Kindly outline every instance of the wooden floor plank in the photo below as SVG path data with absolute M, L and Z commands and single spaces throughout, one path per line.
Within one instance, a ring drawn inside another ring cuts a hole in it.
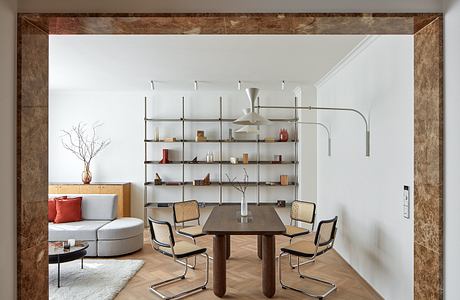
M 227 262 L 227 292 L 224 299 L 267 299 L 262 295 L 261 284 L 261 262 L 257 256 L 256 236 L 232 236 L 232 247 L 231 257 Z M 337 290 L 326 299 L 335 300 L 345 300 L 383 299 L 333 250 L 318 258 L 316 262 L 302 267 L 303 272 L 330 280 L 337 284 Z M 145 261 L 145 265 L 129 282 L 115 300 L 127 300 L 160 299 L 152 293 L 148 289 L 151 284 L 179 274 L 183 271 L 183 267 L 172 261 L 172 259 L 152 250 L 147 232 L 146 231 L 144 248 L 136 253 L 118 258 L 119 259 L 141 259 Z M 190 270 L 185 281 L 163 289 L 165 293 L 176 293 L 182 289 L 189 288 L 201 282 L 204 278 L 204 257 L 198 257 L 198 270 Z M 296 271 L 289 269 L 287 257 L 283 257 L 283 279 L 294 286 L 317 292 L 323 291 L 325 287 L 304 279 L 300 279 Z M 281 289 L 277 276 L 276 283 L 276 294 L 272 299 L 308 299 L 310 298 L 294 291 Z M 212 291 L 212 274 L 211 272 L 207 290 L 186 298 L 198 300 L 218 299 Z M 198 245 L 208 247 L 208 253 L 212 256 L 212 236 L 206 236 L 198 239 Z M 288 244 L 288 239 L 277 235 L 276 242 L 276 251 L 278 255 L 280 247 Z M 212 273 L 212 260 L 209 268 Z M 178 236 L 177 240 L 184 239 Z

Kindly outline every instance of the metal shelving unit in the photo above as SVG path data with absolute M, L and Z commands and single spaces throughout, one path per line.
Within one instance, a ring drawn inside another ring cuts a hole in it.
M 162 206 L 166 203 L 159 204 L 149 200 L 149 188 L 157 186 L 182 187 L 182 201 L 185 201 L 185 186 L 193 186 L 193 181 L 185 181 L 185 167 L 199 165 L 219 165 L 219 181 L 212 181 L 210 185 L 196 186 L 195 187 L 205 188 L 208 186 L 219 186 L 219 203 L 206 203 L 207 205 L 212 204 L 219 205 L 223 204 L 223 187 L 231 187 L 231 183 L 223 181 L 223 166 L 245 166 L 241 161 L 237 164 L 232 164 L 228 161 L 215 161 L 211 163 L 200 161 L 194 163 L 185 160 L 185 143 L 192 143 L 202 144 L 211 143 L 219 143 L 219 157 L 222 158 L 223 152 L 223 144 L 232 143 L 254 143 L 257 147 L 257 159 L 254 161 L 249 161 L 248 165 L 257 165 L 257 181 L 249 182 L 248 186 L 257 188 L 257 205 L 265 205 L 270 203 L 260 202 L 260 187 L 294 187 L 294 201 L 298 197 L 298 116 L 297 111 L 295 108 L 293 118 L 289 118 L 269 119 L 273 122 L 294 123 L 294 138 L 286 142 L 274 141 L 266 141 L 257 134 L 257 139 L 253 140 L 225 140 L 223 137 L 223 123 L 230 123 L 236 119 L 228 119 L 223 118 L 223 110 L 222 97 L 219 97 L 219 118 L 214 119 L 210 118 L 185 118 L 185 98 L 181 97 L 182 113 L 181 118 L 149 118 L 147 114 L 148 108 L 148 98 L 144 97 L 144 112 L 144 207 L 157 207 Z M 181 181 L 169 184 L 165 183 L 156 186 L 154 182 L 149 180 L 148 165 L 160 165 L 159 161 L 153 161 L 148 159 L 148 143 L 181 143 L 181 161 L 173 161 L 167 164 L 177 165 L 181 165 L 182 169 L 182 176 Z M 285 186 L 278 183 L 271 183 L 261 182 L 260 177 L 260 169 L 261 165 L 294 165 L 294 180 Z M 185 138 L 185 122 L 210 122 L 219 124 L 219 139 L 196 142 L 197 141 Z M 294 147 L 294 161 L 284 161 L 280 163 L 274 163 L 270 161 L 260 161 L 260 148 L 261 144 L 275 144 L 280 143 L 285 144 L 292 143 Z M 148 139 L 148 127 L 151 122 L 167 122 L 180 123 L 182 126 L 182 138 L 175 141 L 156 140 Z M 297 98 L 294 98 L 294 104 L 297 108 Z M 257 104 L 259 107 L 259 99 L 257 99 Z

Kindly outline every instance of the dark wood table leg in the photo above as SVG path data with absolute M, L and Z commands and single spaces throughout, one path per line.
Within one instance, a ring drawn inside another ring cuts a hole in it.
M 275 236 L 271 235 L 263 235 L 262 238 L 262 287 L 264 295 L 269 298 L 273 297 L 275 293 L 276 288 L 275 281 Z
M 231 255 L 231 242 L 230 235 L 226 235 L 226 259 L 229 259 Z
M 226 235 L 215 235 L 213 238 L 213 288 L 214 294 L 218 297 L 223 297 L 226 292 L 226 258 L 227 254 L 226 247 L 226 242 L 227 238 Z
M 261 258 L 262 260 L 262 235 L 257 235 L 257 254 L 260 260 Z

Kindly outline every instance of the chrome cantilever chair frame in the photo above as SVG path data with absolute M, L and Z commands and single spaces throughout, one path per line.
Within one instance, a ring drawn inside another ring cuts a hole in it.
M 177 220 L 176 209 L 175 211 L 176 202 L 173 206 L 173 210 L 174 228 L 176 234 L 180 235 L 180 236 L 192 239 L 193 242 L 196 246 L 196 238 L 192 236 L 184 234 L 179 231 L 181 230 L 177 228 L 177 224 L 180 223 L 182 224 L 182 228 L 186 228 L 185 225 L 186 222 L 194 221 L 196 220 L 197 221 L 197 225 L 200 226 L 200 212 L 198 204 L 198 201 L 194 200 L 187 200 L 189 201 L 184 201 L 179 203 L 179 204 L 183 204 L 185 202 L 191 202 L 196 203 L 197 211 L 197 218 L 190 219 L 188 220 L 179 221 Z M 186 262 L 179 260 L 175 261 L 183 265 L 187 264 L 188 268 L 195 269 L 196 267 L 196 257 L 195 255 L 193 265 L 189 264 Z M 212 257 L 208 255 L 209 259 L 213 259 Z
M 308 279 L 330 286 L 330 288 L 325 293 L 321 294 L 313 294 L 303 290 L 290 286 L 289 286 L 282 281 L 281 260 L 282 256 L 289 255 L 290 258 L 290 254 L 282 251 L 280 252 L 278 263 L 279 281 L 283 289 L 288 289 L 296 291 L 301 293 L 310 297 L 317 298 L 321 300 L 328 296 L 330 294 L 337 289 L 335 283 L 316 277 L 307 275 L 301 272 L 301 265 L 313 262 L 318 254 L 318 249 L 321 244 L 319 241 L 319 237 L 317 236 L 315 240 L 316 246 L 313 256 L 306 261 L 300 265 L 300 258 L 301 257 L 297 256 L 297 270 L 300 278 L 304 279 Z M 335 226 L 332 240 L 329 243 L 329 247 L 325 250 L 322 251 L 322 253 L 326 252 L 331 249 L 332 249 L 335 241 L 335 237 L 337 230 Z M 336 218 L 330 220 L 326 220 L 326 222 L 335 220 L 335 224 L 337 221 L 337 216 Z M 318 227 L 317 235 L 319 231 L 319 228 L 322 222 L 321 221 Z
M 183 264 L 185 267 L 183 274 L 178 276 L 155 283 L 150 286 L 150 291 L 165 300 L 177 299 L 194 293 L 201 290 L 205 290 L 209 279 L 209 257 L 206 252 L 201 254 L 206 258 L 206 263 L 205 282 L 199 286 L 183 291 L 171 296 L 167 296 L 160 292 L 158 288 L 174 283 L 181 280 L 184 280 L 188 271 L 189 266 L 188 261 L 188 257 L 185 258 L 185 262 Z M 174 251 L 174 246 L 175 242 L 172 235 L 172 229 L 169 223 L 164 221 L 160 221 L 154 220 L 149 217 L 148 219 L 151 232 L 152 232 L 152 225 L 149 223 L 152 222 L 159 224 L 168 225 L 170 232 L 170 246 L 171 251 L 174 261 L 183 263 L 179 260 L 178 260 Z M 160 246 L 169 247 L 164 244 L 156 243 L 151 237 L 151 243 L 153 250 L 157 251 L 161 253 L 159 249 Z M 194 255 L 196 261 L 196 255 Z

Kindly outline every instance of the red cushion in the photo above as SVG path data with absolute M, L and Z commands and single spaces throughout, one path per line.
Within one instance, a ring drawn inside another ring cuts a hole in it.
M 67 199 L 67 196 L 60 196 L 62 197 L 50 198 L 48 200 L 48 221 L 50 222 L 54 222 L 56 215 L 56 200 L 65 199 Z
M 81 215 L 81 207 L 82 197 L 78 197 L 74 198 L 69 198 L 60 200 L 56 200 L 56 209 L 57 213 L 55 218 L 54 223 L 61 223 L 81 221 L 82 220 Z

